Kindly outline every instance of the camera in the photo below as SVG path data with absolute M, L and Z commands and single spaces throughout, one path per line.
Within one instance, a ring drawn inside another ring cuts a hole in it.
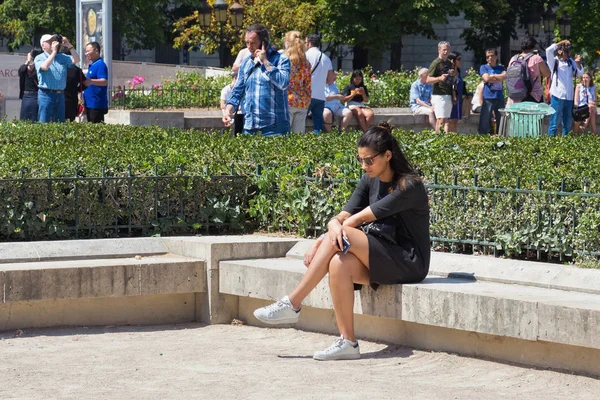
M 572 46 L 570 45 L 564 45 L 564 44 L 559 47 L 563 52 L 570 53 L 571 53 L 572 49 Z
M 54 36 L 54 40 L 58 42 L 59 42 L 60 45 L 62 45 L 63 39 L 62 35 L 58 34 L 55 34 Z

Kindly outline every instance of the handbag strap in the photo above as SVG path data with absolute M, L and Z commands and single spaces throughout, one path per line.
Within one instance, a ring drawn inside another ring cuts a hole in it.
M 319 57 L 317 61 L 313 67 L 311 71 L 311 77 L 312 75 L 319 65 L 323 54 L 321 50 L 320 53 Z

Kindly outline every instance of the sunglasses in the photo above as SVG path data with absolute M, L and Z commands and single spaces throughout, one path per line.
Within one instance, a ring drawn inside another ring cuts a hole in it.
M 374 158 L 381 154 L 382 153 L 378 153 L 370 157 L 361 158 L 360 156 L 356 156 L 356 161 L 357 159 L 358 163 L 362 165 L 363 163 L 369 166 L 373 165 L 374 161 Z

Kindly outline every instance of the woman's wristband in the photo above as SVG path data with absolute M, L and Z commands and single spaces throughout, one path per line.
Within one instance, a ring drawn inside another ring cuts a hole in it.
M 330 222 L 334 220 L 338 221 L 341 225 L 342 223 L 342 222 L 340 218 L 336 216 L 335 216 L 331 218 L 330 221 Z

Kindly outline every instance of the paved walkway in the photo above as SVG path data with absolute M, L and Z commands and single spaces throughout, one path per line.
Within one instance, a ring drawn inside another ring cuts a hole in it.
M 332 336 L 286 329 L 266 329 L 246 326 L 185 324 L 176 326 L 67 328 L 0 333 L 0 399 L 278 399 L 485 399 L 597 399 L 600 392 L 600 380 L 550 371 L 543 371 L 443 353 L 430 352 L 361 341 L 363 360 L 341 362 L 318 362 L 311 359 L 313 351 L 327 346 L 333 340 Z

